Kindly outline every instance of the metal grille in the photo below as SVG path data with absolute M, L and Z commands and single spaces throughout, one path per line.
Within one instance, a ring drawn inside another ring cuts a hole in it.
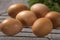
M 6 36 L 6 35 L 4 35 L 2 32 L 0 32 L 0 40 L 7 40 L 8 39 L 8 40 L 13 40 L 14 39 L 14 40 L 56 40 L 53 37 L 55 37 L 55 36 L 60 37 L 60 30 L 57 29 L 53 29 L 53 31 L 49 34 L 47 36 L 44 37 L 37 37 L 32 33 L 32 29 L 31 28 L 25 28 L 21 32 L 14 36 Z M 0 13 L 0 22 L 2 22 L 4 19 L 6 19 L 6 18 L 10 18 L 5 10 L 4 12 Z M 58 35 L 58 36 L 57 36 Z M 59 39 L 58 40 L 59 40 Z

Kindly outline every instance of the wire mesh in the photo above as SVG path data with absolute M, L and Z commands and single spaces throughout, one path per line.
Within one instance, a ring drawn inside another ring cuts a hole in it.
M 54 29 L 56 32 L 53 31 L 53 32 L 50 33 L 51 36 L 50 37 L 36 37 L 36 36 L 31 36 L 31 35 L 28 35 L 28 36 L 24 35 L 23 36 L 21 35 L 21 36 L 11 36 L 11 37 L 47 38 L 48 40 L 53 40 L 52 36 L 53 34 L 60 34 L 60 32 L 59 32 L 60 30 L 57 29 Z M 6 18 L 10 17 L 8 16 L 7 12 L 5 11 L 1 13 L 0 13 L 0 20 L 4 20 Z M 26 28 L 21 32 L 23 34 L 23 33 L 28 33 L 29 34 L 29 33 L 32 33 L 31 28 Z M 0 35 L 0 37 L 7 37 L 7 36 L 4 35 Z M 30 31 L 26 30 L 25 29 L 30 29 Z M 0 21 L 1 23 L 2 21 Z M 9 36 L 8 37 L 9 37 Z

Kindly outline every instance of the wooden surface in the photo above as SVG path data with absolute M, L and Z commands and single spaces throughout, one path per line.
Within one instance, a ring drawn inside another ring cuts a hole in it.
M 8 36 L 4 35 L 1 31 L 0 34 L 0 40 L 49 40 L 50 37 L 50 40 L 60 40 L 60 30 L 55 30 L 57 29 L 52 30 L 52 32 L 45 37 L 36 37 L 32 32 L 31 28 L 25 28 L 22 30 L 23 31 L 19 33 L 14 36 Z M 10 18 L 7 13 L 7 9 L 11 4 L 18 3 L 23 3 L 27 5 L 28 7 L 27 2 L 27 0 L 0 0 L 0 21 L 1 23 L 4 19 L 9 18 Z

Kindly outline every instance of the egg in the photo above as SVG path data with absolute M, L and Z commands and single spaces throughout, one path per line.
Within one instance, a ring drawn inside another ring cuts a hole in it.
M 13 18 L 15 18 L 18 13 L 24 10 L 28 10 L 28 7 L 26 5 L 19 3 L 15 3 L 17 4 L 14 4 L 10 6 L 9 6 L 7 11 L 9 16 Z
M 39 3 L 35 3 L 37 4 L 32 5 L 30 9 L 32 11 L 36 14 L 37 18 L 44 17 L 46 14 L 47 13 L 50 11 L 48 7 L 46 5 Z
M 8 36 L 12 36 L 18 33 L 22 30 L 23 27 L 21 22 L 19 22 L 16 20 L 12 18 L 7 18 L 9 19 L 5 19 L 2 23 L 2 27 L 1 31 L 6 35 Z
M 50 33 L 53 27 L 53 25 L 51 21 L 49 19 L 45 18 L 40 18 L 36 20 L 32 26 L 32 31 L 35 35 L 39 37 L 43 37 Z
M 37 18 L 33 12 L 28 10 L 24 10 L 26 11 L 19 12 L 16 17 L 16 18 L 19 22 L 20 20 L 23 25 L 24 26 L 28 27 L 32 25 Z
M 52 11 L 48 13 L 47 14 L 45 17 L 45 18 L 49 18 L 52 22 L 54 27 L 52 28 L 55 28 L 60 27 L 60 13 L 55 11 Z

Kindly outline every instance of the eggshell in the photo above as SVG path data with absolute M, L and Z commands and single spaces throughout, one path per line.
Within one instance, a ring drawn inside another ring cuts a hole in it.
M 30 9 L 30 10 L 34 12 L 38 18 L 43 17 L 47 14 L 45 13 L 48 13 L 50 11 L 48 7 L 46 5 L 39 3 L 35 3 L 37 4 L 32 5 Z
M 19 3 L 15 3 L 17 4 L 14 4 L 7 8 L 9 9 L 7 11 L 9 16 L 13 18 L 15 18 L 18 13 L 24 10 L 28 10 L 28 7 L 26 5 Z
M 31 11 L 26 10 L 24 11 L 23 11 L 17 14 L 16 19 L 22 22 L 23 26 L 31 26 L 37 18 L 33 12 Z
M 32 26 L 32 32 L 37 36 L 41 37 L 45 36 L 50 33 L 53 27 L 53 25 L 51 21 L 49 19 L 45 18 L 40 18 L 36 20 Z
M 52 11 L 48 13 L 47 14 L 45 17 L 46 18 L 48 18 L 52 21 L 54 28 L 60 27 L 60 13 L 55 11 Z
M 5 34 L 9 36 L 12 36 L 18 33 L 22 30 L 23 27 L 21 22 L 19 22 L 16 20 L 12 18 L 8 18 L 10 19 L 5 19 L 2 23 L 2 27 L 1 31 Z

